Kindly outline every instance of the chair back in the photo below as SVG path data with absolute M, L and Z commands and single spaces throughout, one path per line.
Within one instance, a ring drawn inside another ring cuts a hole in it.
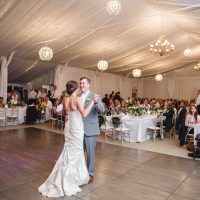
M 12 116 L 13 118 L 17 118 L 18 117 L 18 113 L 19 109 L 17 108 L 12 108 Z
M 6 110 L 2 108 L 0 110 L 0 119 L 6 119 Z

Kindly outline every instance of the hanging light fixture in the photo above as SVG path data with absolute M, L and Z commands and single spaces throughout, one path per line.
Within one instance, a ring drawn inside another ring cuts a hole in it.
M 175 48 L 174 45 L 169 42 L 163 32 L 163 15 L 162 18 L 162 33 L 160 35 L 159 39 L 152 44 L 150 45 L 150 49 L 149 49 L 151 53 L 156 55 L 163 56 L 167 56 L 171 55 L 174 51 Z
M 200 68 L 200 62 L 198 62 L 194 67 L 194 69 L 199 70 Z
M 192 56 L 192 50 L 188 48 L 184 50 L 184 56 L 188 57 Z
M 53 57 L 53 50 L 50 48 L 46 46 L 42 47 L 39 51 L 39 55 L 40 59 L 44 61 L 48 61 L 52 59 Z
M 158 81 L 162 81 L 163 79 L 163 78 L 162 74 L 158 74 L 155 76 L 155 80 Z
M 121 4 L 119 0 L 112 0 L 108 1 L 106 8 L 107 12 L 111 15 L 118 15 L 120 13 L 121 9 Z
M 103 71 L 107 70 L 108 66 L 108 62 L 105 60 L 102 60 L 98 61 L 97 65 L 99 70 L 102 71 Z
M 132 72 L 133 77 L 137 78 L 141 76 L 141 70 L 139 69 L 134 69 Z

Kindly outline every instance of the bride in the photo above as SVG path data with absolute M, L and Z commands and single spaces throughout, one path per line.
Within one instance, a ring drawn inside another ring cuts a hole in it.
M 86 117 L 89 113 L 94 103 L 93 99 L 85 110 L 83 107 L 81 101 L 77 95 L 78 89 L 78 83 L 75 81 L 69 81 L 66 85 L 66 89 L 69 96 L 65 100 L 64 104 L 65 108 L 68 113 L 68 121 L 66 122 L 64 134 L 65 136 L 65 141 L 63 150 L 51 173 L 47 179 L 38 189 L 40 193 L 45 196 L 50 197 L 59 197 L 67 195 L 68 196 L 74 195 L 81 190 L 79 186 L 87 184 L 89 180 L 89 176 L 86 165 L 85 160 L 83 148 L 84 127 L 83 123 L 82 116 Z

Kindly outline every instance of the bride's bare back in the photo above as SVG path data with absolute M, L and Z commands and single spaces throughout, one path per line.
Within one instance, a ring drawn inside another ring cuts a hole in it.
M 79 110 L 79 112 L 80 112 L 82 116 L 86 117 L 89 113 L 91 109 L 94 104 L 94 101 L 91 101 L 88 107 L 85 110 L 84 108 L 81 102 L 81 101 L 78 96 L 74 95 L 69 96 L 71 97 L 66 97 L 64 101 L 64 105 L 67 112 L 71 112 L 74 111 Z
M 66 97 L 64 101 L 65 108 L 67 112 L 69 112 L 73 111 L 78 110 L 77 105 L 77 98 L 79 97 L 75 96 L 69 96 L 71 97 Z

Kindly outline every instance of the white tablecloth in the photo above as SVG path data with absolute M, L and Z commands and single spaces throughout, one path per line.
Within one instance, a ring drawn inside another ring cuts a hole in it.
M 136 117 L 130 116 L 132 117 L 127 117 L 123 119 L 123 125 L 131 130 L 130 131 L 131 142 L 141 142 L 145 141 L 150 138 L 147 136 L 147 132 L 146 132 L 148 127 L 155 126 L 156 122 L 156 120 L 157 116 L 153 115 L 149 115 L 151 116 Z
M 26 107 L 19 107 L 18 110 L 18 122 L 17 122 L 13 125 L 18 124 L 23 124 L 24 122 L 24 118 L 26 115 Z M 7 108 L 6 113 L 7 116 L 11 116 L 12 114 L 12 108 Z M 8 125 L 12 125 L 14 124 L 8 123 Z

